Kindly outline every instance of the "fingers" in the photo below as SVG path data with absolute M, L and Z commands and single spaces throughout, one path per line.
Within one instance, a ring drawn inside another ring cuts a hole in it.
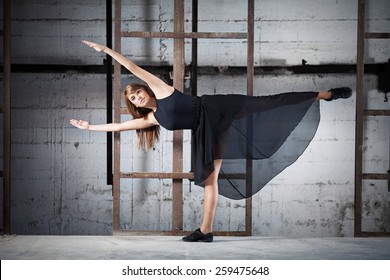
M 83 43 L 92 48 L 96 47 L 96 44 L 92 42 L 86 40 L 82 40 Z
M 71 119 L 70 122 L 70 124 L 76 127 L 78 126 L 78 121 L 77 121 L 73 119 Z
M 98 44 L 85 40 L 82 40 L 82 42 L 92 48 L 95 48 L 99 46 Z
M 70 122 L 70 124 L 78 128 L 83 128 L 84 121 L 83 120 L 79 120 L 71 119 Z
M 89 45 L 94 44 L 91 42 L 86 40 L 82 40 L 83 43 Z
M 104 51 L 104 50 L 106 47 L 102 45 L 97 44 L 86 40 L 82 40 L 82 42 L 90 47 L 95 49 L 96 51 L 100 52 Z

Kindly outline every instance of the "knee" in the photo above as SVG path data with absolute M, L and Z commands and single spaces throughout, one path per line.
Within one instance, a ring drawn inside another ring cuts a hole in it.
M 215 174 L 214 173 L 210 175 L 205 181 L 205 189 L 206 187 L 209 188 L 218 188 L 218 174 L 219 173 Z

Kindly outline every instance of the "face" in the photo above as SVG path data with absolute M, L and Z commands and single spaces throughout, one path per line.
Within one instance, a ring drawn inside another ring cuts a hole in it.
M 131 103 L 132 103 L 137 107 L 146 107 L 149 103 L 151 98 L 147 92 L 144 88 L 140 88 L 133 92 L 127 95 L 127 97 Z

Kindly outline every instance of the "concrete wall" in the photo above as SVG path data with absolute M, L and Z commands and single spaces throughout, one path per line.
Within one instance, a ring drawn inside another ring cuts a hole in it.
M 105 123 L 105 76 L 100 74 L 74 73 L 13 73 L 12 82 L 12 232 L 18 234 L 112 234 L 112 205 L 111 186 L 106 186 L 106 137 L 104 133 L 81 131 L 69 126 L 69 118 L 83 118 L 95 123 Z M 354 180 L 355 97 L 347 100 L 321 104 L 321 123 L 314 140 L 300 159 L 273 180 L 253 198 L 253 234 L 268 236 L 353 236 Z M 305 0 L 283 1 L 257 0 L 255 6 L 255 65 L 287 66 L 301 64 L 302 58 L 312 65 L 331 64 L 354 64 L 356 59 L 357 0 L 313 1 Z M 33 0 L 29 1 L 12 1 L 12 62 L 16 64 L 44 64 L 101 65 L 104 57 L 79 43 L 83 38 L 105 43 L 105 6 L 98 0 L 79 1 Z M 121 223 L 123 229 L 148 230 L 169 230 L 171 226 L 171 180 L 121 180 Z M 255 80 L 255 91 L 257 95 L 289 91 L 322 90 L 345 85 L 355 89 L 355 74 L 299 75 L 285 73 L 280 75 L 256 75 Z M 163 130 L 160 141 L 150 153 L 135 151 L 134 132 L 122 133 L 121 171 L 170 171 L 172 163 L 172 133 Z M 173 1 L 150 1 L 123 1 L 122 24 L 124 30 L 173 31 Z M 199 31 L 246 31 L 246 2 L 230 1 L 199 1 Z M 372 118 L 366 121 L 365 170 L 369 172 L 386 172 L 389 167 L 389 119 L 381 117 Z M 385 181 L 365 181 L 364 196 L 364 230 L 390 230 L 390 198 Z M 215 66 L 246 66 L 246 44 L 244 40 L 199 40 L 199 64 Z M 172 39 L 123 39 L 123 53 L 141 65 L 171 65 L 173 60 Z M 215 223 L 215 230 L 243 230 L 245 226 L 244 201 L 233 201 L 220 197 Z M 246 93 L 246 76 L 199 76 L 199 92 L 203 94 L 224 93 Z M 200 225 L 202 214 L 202 189 L 185 180 L 184 185 L 184 230 L 191 230 Z M 368 28 L 373 31 L 390 31 L 390 1 L 368 1 Z M 374 40 L 367 45 L 366 62 L 383 63 L 389 59 L 389 42 Z M 367 98 L 370 108 L 389 109 L 389 103 L 383 103 L 383 93 L 378 92 L 376 75 L 366 75 Z M 190 133 L 186 131 L 184 139 L 184 170 L 188 172 L 190 163 Z M 130 74 L 122 77 L 122 86 L 134 79 Z M 190 1 L 186 1 L 186 18 L 191 19 Z M 188 41 L 186 59 L 190 63 L 190 45 Z M 190 19 L 185 29 L 190 30 Z

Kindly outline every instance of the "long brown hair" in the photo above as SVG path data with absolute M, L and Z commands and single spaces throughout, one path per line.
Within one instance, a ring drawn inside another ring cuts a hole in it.
M 142 118 L 149 114 L 152 110 L 148 108 L 141 108 L 137 107 L 127 98 L 128 94 L 133 93 L 139 89 L 144 89 L 151 97 L 155 97 L 154 92 L 147 86 L 142 84 L 136 83 L 132 83 L 127 85 L 123 92 L 124 101 L 128 111 L 134 118 Z M 148 128 L 142 129 L 136 129 L 137 145 L 137 149 L 143 149 L 147 151 L 152 148 L 155 142 L 158 141 L 160 133 L 160 126 L 156 125 Z

